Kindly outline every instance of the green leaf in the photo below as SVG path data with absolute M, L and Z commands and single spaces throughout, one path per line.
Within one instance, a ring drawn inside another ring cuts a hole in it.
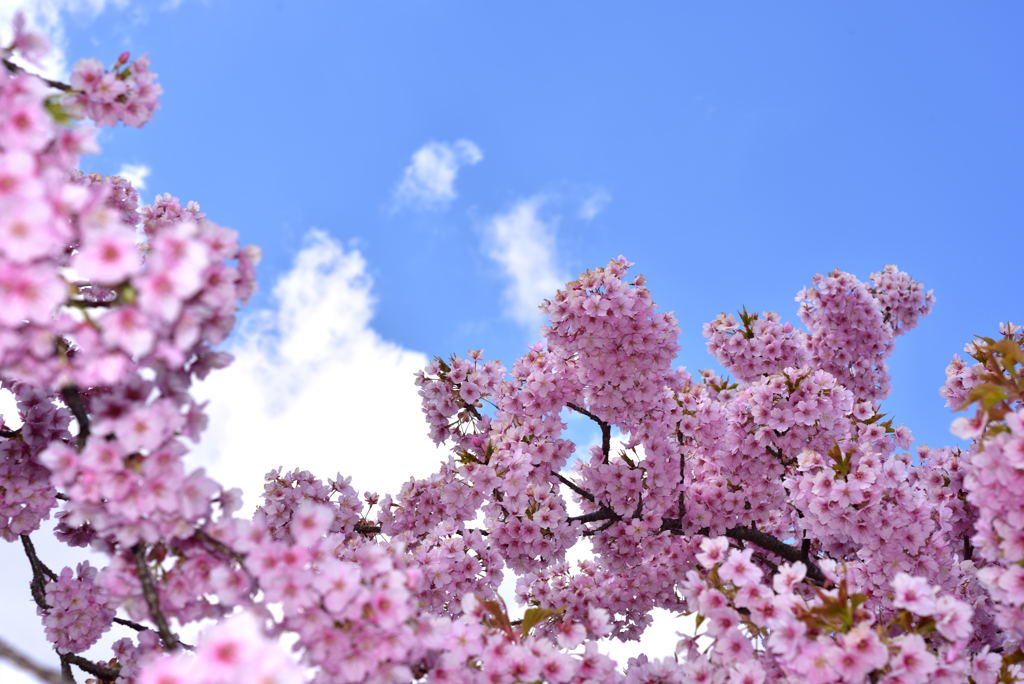
M 553 610 L 539 607 L 535 607 L 526 610 L 520 626 L 522 637 L 528 636 L 531 629 L 541 622 L 547 619 L 564 613 L 564 608 Z
M 44 105 L 46 109 L 58 124 L 64 125 L 72 121 L 72 118 L 64 108 L 61 103 L 59 96 L 51 96 L 45 99 Z
M 1001 401 L 1005 400 L 1008 396 L 1002 387 L 994 383 L 984 383 L 971 389 L 968 395 L 968 402 L 971 403 L 977 401 L 981 403 L 983 409 L 988 410 Z

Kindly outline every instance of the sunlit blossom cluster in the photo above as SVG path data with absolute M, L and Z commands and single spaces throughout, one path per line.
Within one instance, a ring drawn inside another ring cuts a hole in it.
M 94 678 L 155 684 L 245 682 L 405 682 L 619 684 L 810 682 L 1012 682 L 1024 679 L 1024 333 L 1011 323 L 966 348 L 974 363 L 954 359 L 941 392 L 952 407 L 973 410 L 952 425 L 964 448 L 913 448 L 911 431 L 882 414 L 892 345 L 930 311 L 934 298 L 907 274 L 889 265 L 865 282 L 839 270 L 816 278 L 797 297 L 803 330 L 776 313 L 719 315 L 704 327 L 709 349 L 734 377 L 674 368 L 679 332 L 674 316 L 658 310 L 645 281 L 622 256 L 580 275 L 540 305 L 548 320 L 540 341 L 508 366 L 475 351 L 432 361 L 416 378 L 428 433 L 445 453 L 435 473 L 408 481 L 396 492 L 356 492 L 341 461 L 332 480 L 299 468 L 271 470 L 254 514 L 243 516 L 240 493 L 186 463 L 208 420 L 191 384 L 231 362 L 217 347 L 233 330 L 236 308 L 253 294 L 259 252 L 208 219 L 197 204 L 163 194 L 143 207 L 129 181 L 78 171 L 81 155 L 96 152 L 95 135 L 77 116 L 102 126 L 145 123 L 161 94 L 146 60 L 123 55 L 108 69 L 93 59 L 78 63 L 69 84 L 46 82 L 12 62 L 0 72 L 0 381 L 15 397 L 16 413 L 0 421 L 0 537 L 21 544 L 33 576 L 28 591 L 65 672 L 78 667 Z M 639 638 L 656 608 L 691 618 L 675 649 L 616 663 L 601 640 Z M 52 514 L 58 541 L 90 549 L 103 561 L 53 572 L 30 539 Z M 37 61 L 47 47 L 18 17 L 3 60 Z M 111 627 L 121 631 L 107 659 L 78 657 Z M 592 427 L 593 438 L 581 444 L 571 438 L 570 423 Z M 516 581 L 516 606 L 501 588 L 510 574 Z M 206 625 L 194 645 L 182 637 Z

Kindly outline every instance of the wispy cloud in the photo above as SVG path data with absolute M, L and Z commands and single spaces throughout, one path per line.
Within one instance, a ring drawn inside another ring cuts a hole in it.
M 611 195 L 605 189 L 598 189 L 590 194 L 581 202 L 578 214 L 579 218 L 585 221 L 592 220 L 607 207 L 611 200 Z
M 95 17 L 109 7 L 122 9 L 128 6 L 130 0 L 0 0 L 0 34 L 6 38 L 9 34 L 12 19 L 18 11 L 24 11 L 29 27 L 45 35 L 51 44 L 51 51 L 39 68 L 32 71 L 53 78 L 65 78 L 67 73 L 67 63 L 65 52 L 67 43 L 62 15 L 66 13 L 86 14 Z M 104 56 L 98 55 L 101 59 L 109 59 L 109 55 Z
M 409 164 L 404 170 L 402 178 L 394 191 L 393 204 L 394 208 L 407 207 L 418 209 L 440 209 L 446 207 L 456 196 L 455 183 L 460 167 L 478 164 L 483 158 L 482 150 L 473 142 L 466 139 L 460 139 L 453 143 L 429 142 L 414 153 Z
M 375 305 L 364 259 L 357 250 L 346 250 L 323 232 L 310 230 L 290 270 L 279 279 L 273 290 L 274 306 L 250 316 L 242 324 L 229 350 L 237 357 L 231 366 L 212 374 L 196 391 L 209 401 L 210 426 L 197 452 L 217 480 L 244 488 L 247 510 L 252 508 L 266 472 L 279 466 L 304 468 L 323 478 L 350 474 L 358 491 L 395 492 L 412 475 L 422 477 L 436 470 L 442 457 L 428 438 L 413 373 L 426 365 L 426 356 L 383 339 L 370 327 Z
M 123 164 L 116 175 L 123 177 L 130 182 L 137 192 L 146 188 L 146 178 L 150 175 L 151 170 L 147 165 L 137 164 Z
M 507 279 L 505 292 L 508 316 L 525 326 L 536 327 L 543 319 L 538 307 L 545 298 L 549 298 L 568 280 L 556 266 L 554 231 L 558 219 L 545 220 L 539 214 L 544 201 L 542 197 L 536 196 L 519 201 L 509 210 L 490 219 L 485 226 L 485 244 L 488 255 L 499 264 Z

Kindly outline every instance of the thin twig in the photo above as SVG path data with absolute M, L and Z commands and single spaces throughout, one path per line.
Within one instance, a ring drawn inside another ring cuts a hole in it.
M 552 470 L 551 474 L 555 476 L 560 482 L 588 501 L 595 502 L 595 498 L 593 494 L 585 490 L 566 478 L 556 471 Z
M 118 678 L 120 669 L 98 664 L 80 656 L 73 654 L 66 654 L 62 656 L 69 664 L 75 665 L 84 671 L 101 679 L 107 682 L 113 682 Z
M 683 449 L 683 435 L 677 428 L 676 433 L 680 448 L 679 456 L 680 460 L 679 471 L 679 490 L 677 506 L 677 511 L 680 521 L 684 520 L 686 516 L 685 495 L 685 453 Z
M 33 675 L 40 680 L 49 684 L 66 684 L 66 680 L 62 676 L 60 672 L 45 667 L 37 663 L 0 638 L 0 658 L 4 659 L 19 668 Z
M 68 93 L 75 92 L 79 92 L 69 85 L 60 81 L 49 79 L 29 72 L 25 69 L 7 58 L 3 58 L 2 62 L 9 72 L 16 74 L 26 74 L 38 78 L 49 86 Z
M 83 450 L 90 434 L 90 422 L 81 393 L 78 387 L 72 384 L 64 387 L 61 391 L 62 398 L 78 422 L 78 431 L 76 448 L 80 452 Z
M 611 425 L 588 410 L 574 403 L 570 402 L 565 405 L 571 409 L 589 418 L 598 424 L 601 430 L 602 436 L 602 445 L 603 463 L 608 464 L 610 456 Z
M 726 531 L 725 536 L 737 540 L 748 541 L 790 562 L 803 562 L 807 569 L 807 577 L 814 582 L 822 586 L 827 585 L 829 581 L 819 566 L 810 559 L 808 551 L 810 546 L 802 543 L 800 548 L 792 546 L 773 536 L 752 527 L 736 526 Z
M 118 617 L 114 617 L 113 622 L 129 627 L 139 632 L 148 630 L 149 628 L 137 622 L 127 619 Z
M 69 657 L 70 654 L 63 654 L 58 651 L 57 653 L 60 659 L 61 665 L 61 671 L 62 679 L 66 682 L 73 684 L 76 682 Z
M 47 611 L 52 607 L 45 601 L 45 588 L 47 581 L 58 581 L 58 576 L 39 557 L 31 538 L 24 533 L 20 538 L 32 571 L 32 579 L 30 583 L 30 589 L 33 600 L 41 611 Z M 100 665 L 74 654 L 63 653 L 57 652 L 61 662 L 60 681 L 65 682 L 75 682 L 71 666 L 76 665 L 88 673 L 112 682 L 117 676 L 117 671 L 106 666 Z M 145 630 L 145 627 L 121 618 L 114 618 L 115 621 Z
M 597 510 L 582 515 L 570 517 L 566 520 L 570 522 L 577 521 L 583 523 L 608 520 L 615 515 L 614 511 L 609 507 L 604 506 Z
M 145 546 L 140 542 L 131 548 L 134 557 L 137 573 L 149 611 L 150 617 L 157 627 L 157 632 L 166 649 L 170 651 L 176 650 L 180 645 L 178 638 L 171 630 L 160 605 L 158 593 L 148 566 L 145 559 Z
M 32 578 L 30 582 L 30 589 L 32 597 L 39 608 L 48 611 L 49 607 L 45 600 L 45 587 L 47 579 L 57 581 L 57 575 L 39 559 L 33 543 L 28 535 L 22 534 L 20 538 L 32 571 Z

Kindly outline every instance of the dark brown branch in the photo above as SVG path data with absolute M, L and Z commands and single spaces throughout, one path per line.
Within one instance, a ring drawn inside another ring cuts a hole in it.
M 679 455 L 680 460 L 679 471 L 679 490 L 677 506 L 677 513 L 680 521 L 684 521 L 686 516 L 685 497 L 685 456 L 682 448 L 683 444 L 682 435 L 677 429 L 677 439 L 681 447 Z
M 22 534 L 20 538 L 26 555 L 29 561 L 32 572 L 32 578 L 30 582 L 30 591 L 34 601 L 40 609 L 45 610 L 50 609 L 45 600 L 45 587 L 47 579 L 57 581 L 57 575 L 39 559 L 33 543 L 28 535 Z
M 756 529 L 755 527 L 736 526 L 727 530 L 724 536 L 739 541 L 749 542 L 790 562 L 801 562 L 807 567 L 807 578 L 819 585 L 823 586 L 829 583 L 822 570 L 810 559 L 810 541 L 805 539 L 800 548 L 788 544 L 769 534 Z M 616 522 L 622 520 L 622 516 L 609 507 L 603 507 L 596 511 L 569 519 L 585 522 L 605 521 L 600 527 L 583 532 L 584 536 L 591 536 L 606 529 Z M 680 519 L 663 518 L 661 530 L 676 534 L 683 534 Z M 711 534 L 709 528 L 703 528 L 696 533 L 703 535 Z
M 611 425 L 588 410 L 574 403 L 570 402 L 565 405 L 572 410 L 591 419 L 599 425 L 602 435 L 602 446 L 603 462 L 608 463 L 610 456 Z
M 245 557 L 223 542 L 217 539 L 202 529 L 195 530 L 195 536 L 202 541 L 213 547 L 217 550 L 233 559 L 241 566 L 245 569 Z
M 2 428 L 0 431 L 0 436 L 8 438 L 16 438 L 20 432 L 20 428 L 17 430 L 13 430 Z
M 593 536 L 608 529 L 616 522 L 622 518 L 617 517 L 613 517 L 607 519 L 603 524 L 596 528 L 591 530 L 587 530 L 583 532 L 583 536 Z
M 137 631 L 144 631 L 150 629 L 147 627 L 137 622 L 127 619 L 118 617 L 114 617 L 113 622 L 129 627 Z
M 41 611 L 46 611 L 51 608 L 45 599 L 45 587 L 47 581 L 58 581 L 58 576 L 39 557 L 31 538 L 27 535 L 20 535 L 21 542 L 32 569 L 32 579 L 30 583 L 30 591 L 33 599 Z M 66 682 L 75 682 L 71 667 L 72 663 L 85 671 L 96 676 L 112 681 L 116 678 L 117 672 L 105 666 L 101 666 L 77 655 L 57 652 L 61 662 L 59 681 Z
M 79 452 L 83 450 L 90 434 L 90 422 L 80 390 L 76 385 L 68 385 L 61 390 L 61 394 L 62 398 L 78 422 L 78 431 L 76 448 Z
M 618 519 L 617 514 L 609 507 L 604 506 L 599 509 L 586 514 L 570 517 L 566 520 L 570 522 L 577 521 L 583 523 L 608 520 L 613 518 Z
M 790 545 L 773 536 L 752 527 L 736 526 L 726 531 L 725 536 L 732 539 L 750 542 L 788 561 L 805 563 L 807 577 L 817 584 L 824 586 L 830 582 L 823 572 L 809 557 L 809 543 L 798 548 Z
M 157 632 L 166 649 L 173 652 L 180 646 L 180 642 L 175 634 L 171 630 L 160 605 L 158 593 L 148 566 L 145 559 L 145 546 L 140 543 L 132 547 L 137 573 L 149 611 L 151 619 L 157 627 Z
M 26 74 L 37 78 L 45 83 L 49 86 L 67 93 L 78 92 L 68 84 L 58 81 L 49 79 L 29 72 L 22 67 L 16 64 L 7 58 L 3 58 L 3 63 L 9 72 L 16 74 Z
M 72 299 L 68 301 L 69 305 L 79 308 L 111 308 L 121 303 L 118 299 L 108 300 Z
M 57 652 L 60 659 L 61 667 L 61 675 L 63 680 L 71 684 L 75 684 L 76 682 L 72 668 L 67 654 L 63 654 L 58 651 Z
M 49 684 L 66 684 L 66 679 L 62 676 L 60 672 L 42 666 L 38 664 L 0 638 L 0 658 L 6 660 L 22 670 L 30 673 L 40 680 Z
M 62 654 L 62 660 L 69 664 L 73 664 L 86 672 L 99 678 L 105 682 L 113 682 L 119 677 L 119 668 L 115 668 L 95 663 L 83 657 L 73 654 Z
M 595 502 L 595 498 L 593 494 L 585 490 L 566 478 L 556 471 L 552 470 L 551 474 L 555 476 L 560 482 L 588 501 Z

